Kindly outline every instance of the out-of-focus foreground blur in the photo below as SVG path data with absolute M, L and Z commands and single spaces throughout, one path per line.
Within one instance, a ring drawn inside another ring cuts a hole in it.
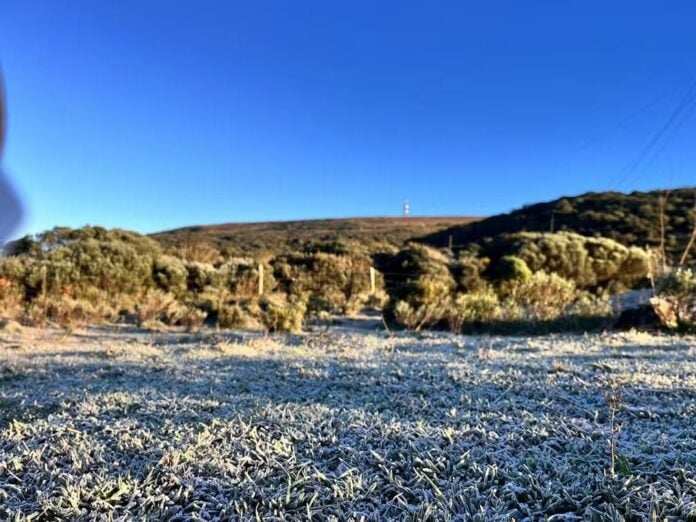
M 19 202 L 17 196 L 4 175 L 2 168 L 3 167 L 2 160 L 6 136 L 7 123 L 7 114 L 2 77 L 0 75 L 0 245 L 2 245 L 19 223 L 21 212 Z

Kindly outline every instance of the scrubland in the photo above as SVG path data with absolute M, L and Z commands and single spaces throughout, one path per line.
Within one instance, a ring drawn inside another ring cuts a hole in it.
M 446 333 L 386 332 L 375 322 L 364 328 L 337 326 L 300 335 L 265 335 L 249 332 L 152 333 L 130 327 L 87 328 L 68 334 L 58 329 L 26 329 L 2 333 L 0 368 L 0 518 L 10 520 L 143 520 L 696 520 L 696 337 L 634 333 L 526 337 L 462 336 Z

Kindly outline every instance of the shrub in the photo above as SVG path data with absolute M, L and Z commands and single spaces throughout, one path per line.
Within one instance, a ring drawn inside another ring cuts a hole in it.
M 375 311 L 382 311 L 389 301 L 389 297 L 387 293 L 383 290 L 378 290 L 373 294 L 369 294 L 365 302 L 361 305 L 361 309 L 366 310 L 364 309 Z M 348 312 L 350 315 L 350 310 Z
M 532 272 L 525 261 L 517 256 L 507 255 L 501 258 L 494 264 L 490 273 L 491 278 L 495 281 L 503 283 L 522 283 L 529 280 L 532 276 Z
M 158 288 L 164 291 L 179 296 L 183 295 L 187 291 L 188 271 L 186 265 L 181 259 L 168 255 L 158 256 L 153 263 L 153 279 Z
M 273 261 L 273 274 L 278 283 L 278 290 L 292 296 L 307 295 L 312 304 L 310 312 L 314 314 L 323 312 L 334 313 L 347 313 L 353 311 L 369 299 L 370 289 L 370 269 L 373 261 L 366 255 L 359 253 L 330 253 L 319 251 L 309 253 L 280 256 Z M 375 283 L 381 288 L 383 282 L 380 275 Z
M 226 303 L 218 310 L 217 317 L 218 326 L 222 328 L 243 329 L 252 329 L 262 327 L 259 318 L 262 312 L 256 300 L 243 300 L 242 301 L 231 303 Z
M 108 230 L 97 227 L 86 227 L 78 230 L 55 229 L 21 241 L 9 250 L 13 252 L 12 257 L 2 263 L 2 271 L 12 272 L 12 278 L 22 286 L 24 298 L 28 303 L 43 293 L 58 295 L 68 286 L 73 288 L 73 294 L 78 298 L 83 290 L 96 288 L 110 295 L 136 294 L 152 286 L 152 274 L 153 260 L 161 255 L 161 249 L 155 241 L 135 233 L 118 230 Z
M 393 310 L 393 317 L 397 324 L 411 330 L 420 331 L 423 327 L 432 326 L 440 322 L 446 314 L 446 308 L 437 304 L 422 304 L 416 307 L 405 301 L 402 300 L 395 303 Z
M 580 288 L 609 288 L 613 290 L 620 290 L 632 287 L 642 281 L 646 281 L 649 269 L 649 259 L 647 251 L 634 247 L 627 247 L 607 238 L 582 236 L 578 234 L 566 232 L 553 233 L 521 232 L 499 236 L 483 248 L 484 254 L 494 260 L 487 275 L 496 279 L 497 270 L 505 271 L 507 267 L 499 267 L 500 263 L 508 264 L 507 268 L 512 268 L 508 256 L 513 256 L 523 261 L 532 272 L 544 271 L 548 273 L 553 273 L 572 281 Z
M 257 296 L 259 291 L 259 271 L 258 264 L 251 259 L 247 258 L 230 258 L 222 265 L 219 268 L 220 275 L 224 288 L 237 298 L 253 298 Z M 270 266 L 264 266 L 264 291 L 272 291 L 275 286 L 275 281 Z
M 657 297 L 652 300 L 653 307 L 663 323 L 670 328 L 681 327 L 690 329 L 696 327 L 696 273 L 690 268 L 679 268 L 662 276 L 657 282 L 656 289 Z
M 36 301 L 28 308 L 27 317 L 32 324 L 42 325 L 46 321 L 53 322 L 69 330 L 83 326 L 95 320 L 95 310 L 89 302 L 63 295 L 64 296 L 51 297 L 41 302 Z
M 489 258 L 479 258 L 467 253 L 460 255 L 453 267 L 453 274 L 456 281 L 457 291 L 462 292 L 475 292 L 485 289 L 487 284 L 482 275 L 486 269 L 489 262 Z
M 186 308 L 178 302 L 174 295 L 158 290 L 151 290 L 145 294 L 137 306 L 136 313 L 138 324 L 141 326 L 158 322 L 169 324 L 175 324 L 184 315 Z
M 196 331 L 202 326 L 207 317 L 207 313 L 194 307 L 188 306 L 182 310 L 178 319 L 177 323 L 185 328 L 187 332 Z
M 11 280 L 0 276 L 0 314 L 6 318 L 17 318 L 21 313 L 23 307 L 22 304 L 22 293 L 15 283 Z
M 398 301 L 404 301 L 414 310 L 423 307 L 445 307 L 456 286 L 455 281 L 450 271 L 451 258 L 445 253 L 423 245 L 412 244 L 392 258 L 386 266 L 389 275 L 386 284 L 392 304 L 392 313 Z M 425 315 L 431 316 L 433 311 L 428 311 Z
M 607 318 L 612 316 L 614 312 L 611 300 L 608 295 L 596 295 L 586 292 L 579 292 L 575 300 L 566 312 L 568 316 L 589 318 L 598 317 L 602 317 Z
M 380 266 L 388 276 L 384 281 L 390 299 L 384 312 L 387 318 L 406 328 L 420 330 L 421 328 L 437 326 L 444 322 L 451 296 L 457 286 L 450 269 L 453 260 L 447 253 L 419 244 L 411 244 L 395 255 L 385 259 Z
M 212 264 L 193 261 L 186 264 L 187 276 L 187 288 L 190 292 L 197 293 L 201 293 L 209 287 L 215 287 L 219 285 L 220 281 L 220 274 Z
M 556 274 L 548 274 L 544 272 L 536 272 L 527 280 L 517 284 L 512 288 L 509 299 L 511 305 L 521 307 L 527 319 L 534 320 L 551 320 L 559 318 L 575 300 L 577 296 L 576 288 L 574 283 Z
M 501 310 L 499 298 L 495 292 L 489 287 L 479 291 L 470 293 L 460 294 L 453 300 L 447 312 L 447 319 L 450 330 L 456 333 L 460 333 L 465 326 L 478 326 L 498 320 L 501 316 Z
M 174 249 L 174 254 L 186 261 L 191 262 L 196 262 L 206 264 L 211 264 L 219 261 L 221 255 L 218 249 L 213 245 L 204 241 L 186 241 L 179 247 Z
M 287 332 L 296 333 L 301 331 L 306 313 L 307 305 L 306 297 L 293 296 L 287 299 L 284 294 L 271 294 L 262 298 L 260 302 L 260 321 L 268 332 Z

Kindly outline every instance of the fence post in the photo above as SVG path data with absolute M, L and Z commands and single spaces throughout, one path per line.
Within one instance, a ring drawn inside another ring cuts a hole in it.
M 370 266 L 370 291 L 373 295 L 376 291 L 376 272 L 374 268 Z
M 43 319 L 44 327 L 47 319 L 48 302 L 47 287 L 47 265 L 44 263 L 42 267 L 42 291 Z
M 259 263 L 258 266 L 259 277 L 258 278 L 258 294 L 259 296 L 263 295 L 264 291 L 264 268 L 263 264 Z

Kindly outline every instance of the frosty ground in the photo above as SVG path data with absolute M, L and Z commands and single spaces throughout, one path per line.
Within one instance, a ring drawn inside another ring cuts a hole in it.
M 334 327 L 302 336 L 219 333 L 150 333 L 100 328 L 67 335 L 58 331 L 27 330 L 13 335 L 3 334 L 0 346 L 0 519 L 213 520 L 696 520 L 696 338 L 633 333 L 583 336 L 489 337 L 396 333 Z M 604 394 L 611 389 L 623 390 L 617 451 L 625 458 L 613 478 L 610 473 L 610 417 Z

